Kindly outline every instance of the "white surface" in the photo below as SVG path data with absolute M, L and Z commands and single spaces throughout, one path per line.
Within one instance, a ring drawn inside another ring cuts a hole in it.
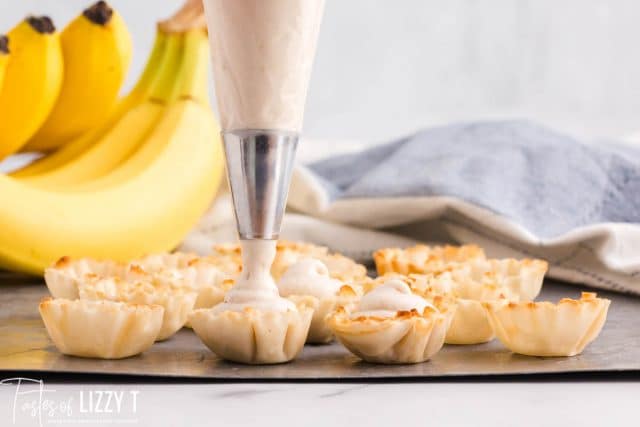
M 456 120 L 509 116 L 530 117 L 577 134 L 618 137 L 640 130 L 637 117 L 640 106 L 640 58 L 638 53 L 640 2 L 633 0 L 496 0 L 480 2 L 473 0 L 404 0 L 397 2 L 386 0 L 328 0 L 309 95 L 304 131 L 311 137 L 352 138 L 381 141 L 424 126 Z M 152 43 L 154 22 L 177 8 L 182 0 L 111 0 L 129 24 L 136 48 L 129 84 L 136 78 Z M 27 13 L 50 13 L 60 27 L 92 0 L 5 0 L 0 3 L 0 32 L 6 31 Z
M 477 383 L 321 384 L 217 384 L 149 385 L 132 384 L 66 385 L 47 383 L 44 387 L 57 390 L 46 395 L 54 402 L 71 400 L 71 407 L 77 411 L 60 425 L 92 425 L 79 420 L 101 418 L 104 424 L 116 424 L 112 420 L 129 419 L 128 425 L 153 426 L 314 426 L 401 426 L 405 425 L 428 426 L 585 426 L 604 426 L 633 425 L 637 420 L 636 400 L 640 390 L 640 384 L 631 382 L 567 383 L 488 383 Z M 121 413 L 101 414 L 79 413 L 79 394 L 83 392 L 85 410 L 90 391 L 124 391 Z M 1 386 L 0 391 L 0 425 L 10 427 L 15 386 Z M 37 426 L 37 420 L 21 413 L 18 408 L 17 426 Z M 133 413 L 131 391 L 137 391 L 137 412 Z M 23 394 L 18 401 L 19 406 L 27 399 Z M 43 425 L 53 425 L 44 415 Z

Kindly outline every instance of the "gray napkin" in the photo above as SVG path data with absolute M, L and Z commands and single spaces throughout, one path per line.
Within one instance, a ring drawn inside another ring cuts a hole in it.
M 355 154 L 334 157 L 309 165 L 310 169 L 319 177 L 333 201 L 338 199 L 416 196 L 451 196 L 490 210 L 522 226 L 538 237 L 551 238 L 583 226 L 611 222 L 640 223 L 640 151 L 632 148 L 613 145 L 602 146 L 586 145 L 572 137 L 526 121 L 504 121 L 458 124 L 425 130 L 399 140 Z

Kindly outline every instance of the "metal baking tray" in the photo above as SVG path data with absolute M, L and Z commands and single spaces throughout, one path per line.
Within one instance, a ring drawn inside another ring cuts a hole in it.
M 249 366 L 222 361 L 206 348 L 191 330 L 184 329 L 168 341 L 156 344 L 144 354 L 121 360 L 107 360 L 87 359 L 65 356 L 57 351 L 48 337 L 37 311 L 38 301 L 47 295 L 46 287 L 42 283 L 28 284 L 8 284 L 6 276 L 0 286 L 0 371 L 82 374 L 97 374 L 176 378 L 205 378 L 222 380 L 319 379 L 336 380 L 340 379 L 453 377 L 458 376 L 523 375 L 565 373 L 640 371 L 640 342 L 637 338 L 640 330 L 640 298 L 607 292 L 598 292 L 602 296 L 612 300 L 607 322 L 599 338 L 586 349 L 582 355 L 566 358 L 547 358 L 522 356 L 511 353 L 496 340 L 488 344 L 468 346 L 447 345 L 429 362 L 412 365 L 386 366 L 362 362 L 338 344 L 319 346 L 307 346 L 297 360 L 286 364 L 267 366 Z M 578 297 L 579 288 L 547 281 L 540 298 L 555 301 L 563 297 Z

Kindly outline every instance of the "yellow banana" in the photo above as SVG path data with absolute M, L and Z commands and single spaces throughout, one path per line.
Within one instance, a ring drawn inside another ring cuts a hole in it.
M 47 151 L 57 148 L 99 124 L 106 119 L 116 103 L 119 91 L 126 76 L 132 54 L 132 45 L 131 38 L 124 21 L 118 12 L 109 7 L 104 1 L 99 1 L 73 20 L 61 33 L 60 37 L 64 61 L 64 78 L 61 92 L 51 113 L 42 126 L 24 147 L 24 151 Z
M 166 62 L 163 66 L 158 80 L 149 100 L 138 105 L 125 114 L 101 139 L 75 158 L 62 166 L 49 172 L 36 175 L 31 177 L 23 178 L 23 182 L 46 189 L 69 190 L 72 186 L 101 177 L 121 164 L 124 159 L 131 155 L 153 130 L 155 126 L 161 118 L 164 107 L 171 97 L 176 73 L 182 60 L 181 37 L 172 37 L 167 44 Z
M 118 103 L 114 111 L 104 123 L 92 130 L 72 140 L 53 153 L 42 158 L 11 174 L 11 176 L 18 178 L 30 177 L 49 172 L 62 166 L 73 160 L 98 141 L 132 108 L 147 99 L 156 81 L 166 59 L 166 49 L 168 38 L 177 36 L 170 36 L 161 30 L 157 32 L 154 45 L 144 70 L 135 86 L 127 96 Z
M 159 83 L 167 79 L 164 68 L 155 87 L 171 87 L 174 100 L 166 109 L 146 143 L 157 147 L 153 154 L 140 163 L 126 179 L 114 179 L 102 188 L 91 191 L 54 191 L 40 188 L 10 176 L 0 175 L 0 197 L 12 203 L 0 203 L 0 268 L 41 275 L 44 268 L 61 255 L 80 256 L 126 260 L 148 253 L 173 249 L 207 209 L 219 186 L 224 168 L 219 129 L 210 109 L 203 101 L 206 97 L 206 61 L 201 60 L 206 49 L 202 34 L 185 36 L 186 47 L 173 85 Z M 152 144 L 151 139 L 163 140 Z
M 208 106 L 208 93 L 207 89 L 209 54 L 208 42 L 206 33 L 201 30 L 191 30 L 185 35 L 184 54 L 184 62 L 179 73 L 176 77 L 177 86 L 173 97 L 179 99 L 189 98 Z M 93 191 L 115 185 L 126 181 L 139 173 L 160 154 L 168 142 L 166 135 L 171 134 L 174 128 L 179 123 L 174 123 L 163 117 L 161 122 L 136 152 L 120 166 L 100 178 L 69 187 L 68 191 Z M 169 106 L 164 116 L 168 118 L 174 117 L 173 106 Z
M 0 196 L 11 203 L 0 203 L 0 266 L 39 275 L 47 265 L 63 254 L 127 260 L 148 253 L 173 249 L 204 212 L 214 197 L 222 176 L 223 159 L 218 128 L 209 109 L 192 100 L 183 99 L 172 105 L 171 112 L 166 120 L 177 124 L 167 137 L 169 142 L 161 154 L 141 173 L 125 183 L 100 191 L 88 193 L 58 193 L 32 187 L 6 176 L 0 176 Z
M 9 32 L 9 36 L 11 54 L 0 96 L 0 159 L 19 150 L 38 129 L 49 114 L 59 94 L 63 77 L 63 61 L 59 35 L 49 17 L 29 17 Z
M 1 91 L 5 75 L 9 57 L 8 37 L 3 35 L 0 38 L 0 89 Z

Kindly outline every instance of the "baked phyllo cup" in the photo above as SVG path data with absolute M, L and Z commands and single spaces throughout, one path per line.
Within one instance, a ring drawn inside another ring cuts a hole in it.
M 480 301 L 457 298 L 455 299 L 457 307 L 450 326 L 447 332 L 445 340 L 445 344 L 457 344 L 464 345 L 479 344 L 489 342 L 495 338 L 495 333 L 489 321 L 487 313 Z
M 219 282 L 204 285 L 199 287 L 197 297 L 194 309 L 211 308 L 224 301 L 224 297 L 234 284 L 234 280 L 230 279 L 226 279 Z
M 44 278 L 49 291 L 54 298 L 59 298 L 74 299 L 78 298 L 78 282 L 85 279 L 85 276 L 98 277 L 103 277 L 122 276 L 126 269 L 126 265 L 115 261 L 97 260 L 86 258 L 73 259 L 67 255 L 58 260 L 49 267 L 45 269 Z
M 488 314 L 483 306 L 483 302 L 498 301 L 517 301 L 518 297 L 510 293 L 509 289 L 495 284 L 484 284 L 468 283 L 465 285 L 458 285 L 454 291 L 455 301 L 457 308 L 445 340 L 446 344 L 460 344 L 465 345 L 485 343 L 495 339 L 495 332 L 489 320 Z
M 271 271 L 272 275 L 276 281 L 279 280 L 289 267 L 304 258 L 313 258 L 320 259 L 328 254 L 328 248 L 323 246 L 319 246 L 308 243 L 279 240 L 276 247 L 276 256 L 272 265 Z
M 489 320 L 488 315 L 482 303 L 492 301 L 518 301 L 518 296 L 511 293 L 509 288 L 492 283 L 482 283 L 471 280 L 467 277 L 455 279 L 449 271 L 441 274 L 417 275 L 408 275 L 407 280 L 414 292 L 419 294 L 437 306 L 445 301 L 449 304 L 454 303 L 457 307 L 445 339 L 445 344 L 464 344 L 464 345 L 485 343 L 494 339 L 495 334 Z
M 335 311 L 339 307 L 353 307 L 357 302 L 359 298 L 356 292 L 349 286 L 343 286 L 337 294 L 327 298 L 319 298 L 309 295 L 290 295 L 286 297 L 299 307 L 302 306 L 312 308 L 313 314 L 308 334 L 306 339 L 306 343 L 313 344 L 327 344 L 334 340 L 334 336 L 326 321 L 328 315 Z
M 198 289 L 197 298 L 193 310 L 211 308 L 223 302 L 224 297 L 234 284 L 234 279 L 227 279 L 219 283 L 210 284 L 202 286 Z M 188 328 L 192 328 L 189 320 L 188 319 L 184 326 Z
M 94 281 L 90 281 L 80 285 L 80 298 L 84 300 L 107 300 L 146 305 L 158 305 L 164 308 L 161 328 L 156 338 L 157 342 L 167 339 L 184 326 L 196 302 L 197 293 L 164 286 L 155 286 L 151 283 L 145 282 L 130 282 L 115 278 L 111 278 Z
M 141 305 L 110 301 L 75 300 L 47 298 L 40 303 L 39 310 L 47 331 L 57 349 L 64 354 L 81 357 L 109 359 L 116 359 L 134 356 L 147 350 L 154 342 L 162 326 L 163 308 L 158 305 Z
M 425 362 L 435 355 L 443 346 L 447 329 L 451 321 L 455 309 L 439 311 L 427 306 L 422 314 L 415 310 L 409 311 L 398 311 L 394 317 L 381 317 L 367 316 L 353 317 L 345 308 L 340 308 L 327 318 L 327 323 L 339 341 L 352 353 L 367 362 L 385 364 L 409 364 Z
M 377 271 L 379 275 L 383 275 L 387 273 L 398 273 L 406 275 L 413 273 L 420 274 L 429 273 L 442 270 L 450 263 L 463 263 L 479 259 L 484 259 L 485 255 L 483 249 L 475 245 L 451 246 L 452 245 L 438 246 L 416 245 L 416 246 L 404 249 L 396 248 L 391 248 L 381 249 L 373 253 L 373 256 Z
M 540 293 L 543 283 L 545 275 L 548 269 L 548 264 L 546 261 L 537 259 L 524 259 L 520 260 L 512 259 L 495 259 L 486 261 L 489 265 L 489 275 L 492 275 L 492 279 L 505 286 L 514 294 L 518 296 L 520 301 L 533 301 Z
M 590 342 L 596 339 L 605 323 L 610 300 L 598 298 L 596 293 L 583 292 L 581 298 L 577 300 L 566 298 L 561 300 L 556 304 L 549 302 L 492 302 L 483 304 L 489 313 L 489 318 L 498 337 L 502 344 L 514 353 L 532 356 L 572 356 L 580 354 Z
M 213 246 L 211 254 L 205 257 L 207 261 L 215 265 L 231 277 L 234 278 L 242 271 L 242 265 L 241 248 L 239 243 L 228 243 L 226 244 L 220 244 Z
M 302 351 L 309 329 L 313 312 L 311 308 L 301 306 L 295 311 L 262 311 L 251 308 L 246 308 L 241 311 L 227 311 L 217 312 L 213 309 L 199 309 L 194 311 L 189 318 L 191 326 L 196 334 L 208 348 L 221 358 L 231 361 L 247 364 L 275 364 L 288 362 L 292 360 Z
M 173 253 L 159 253 L 146 255 L 140 258 L 135 259 L 130 262 L 130 265 L 136 265 L 142 267 L 145 271 L 152 272 L 169 268 L 176 269 L 186 268 L 199 259 L 198 255 L 181 252 L 175 252 Z
M 155 266 L 148 267 L 149 271 L 138 265 L 134 264 L 130 265 L 125 278 L 129 281 L 146 281 L 162 287 L 166 286 L 172 289 L 180 289 L 186 292 L 196 292 L 197 296 L 194 308 L 209 308 L 223 301 L 224 296 L 233 284 L 233 280 L 227 278 L 228 276 L 215 266 L 199 258 L 193 258 L 182 264 L 175 262 L 176 258 L 168 258 L 167 264 L 175 266 L 167 269 Z M 177 257 L 176 253 L 167 257 Z
M 206 258 L 188 254 L 180 253 L 150 255 L 130 263 L 127 278 L 138 279 L 144 280 L 145 275 L 151 274 L 180 283 L 183 287 L 197 289 L 206 285 L 218 283 L 228 277 L 220 268 Z
M 345 282 L 354 282 L 364 280 L 367 276 L 367 270 L 365 266 L 356 262 L 356 261 L 339 253 L 334 253 L 330 254 L 326 254 L 317 258 L 324 263 L 329 271 L 329 275 L 333 278 Z

